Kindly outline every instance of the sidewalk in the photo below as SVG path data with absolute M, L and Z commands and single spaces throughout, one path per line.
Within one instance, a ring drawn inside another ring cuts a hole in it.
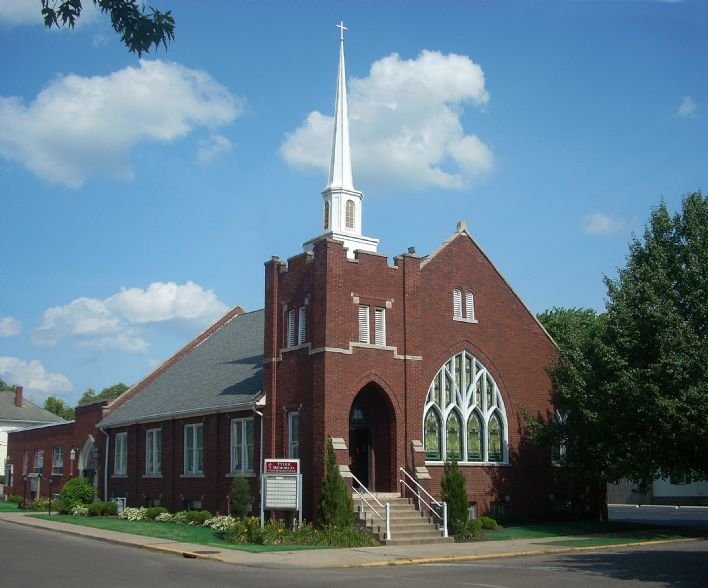
M 341 549 L 323 549 L 254 553 L 231 549 L 224 549 L 116 532 L 33 518 L 26 515 L 35 513 L 0 513 L 0 523 L 20 524 L 122 545 L 167 553 L 183 557 L 207 559 L 235 565 L 257 566 L 267 568 L 317 568 L 366 567 L 474 560 L 604 549 L 602 547 L 576 548 L 552 546 L 546 543 L 569 538 L 559 537 L 505 541 L 489 541 L 468 543 L 401 546 L 387 546 Z M 640 543 L 644 545 L 662 543 L 666 541 Z M 614 550 L 623 545 L 613 545 Z

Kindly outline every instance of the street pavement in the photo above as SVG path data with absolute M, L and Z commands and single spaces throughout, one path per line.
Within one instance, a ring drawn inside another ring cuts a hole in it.
M 610 521 L 639 523 L 680 527 L 708 528 L 708 507 L 690 506 L 637 505 L 611 504 L 608 507 L 608 517 Z
M 337 549 L 320 549 L 253 553 L 232 549 L 223 549 L 110 531 L 31 517 L 25 512 L 0 513 L 0 522 L 35 527 L 72 535 L 184 557 L 219 561 L 223 563 L 271 568 L 328 568 L 369 567 L 414 564 L 459 562 L 498 558 L 565 553 L 599 548 L 573 548 L 556 546 L 548 544 L 566 538 L 560 537 L 503 541 L 490 541 L 467 543 L 453 543 Z M 641 545 L 657 544 L 645 542 Z M 580 539 L 575 536 L 566 539 Z

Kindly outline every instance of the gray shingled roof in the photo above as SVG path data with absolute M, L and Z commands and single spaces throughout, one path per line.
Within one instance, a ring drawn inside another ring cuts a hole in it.
M 253 402 L 259 395 L 262 389 L 263 344 L 264 340 L 264 310 L 259 310 L 234 317 L 179 358 L 160 373 L 141 390 L 99 423 L 100 427 L 111 427 L 139 421 L 160 420 L 176 415 L 221 410 Z
M 14 391 L 2 391 L 0 394 L 0 420 L 33 422 L 66 422 L 62 418 L 36 405 L 27 399 L 23 399 L 22 407 L 17 407 L 15 404 L 16 395 Z

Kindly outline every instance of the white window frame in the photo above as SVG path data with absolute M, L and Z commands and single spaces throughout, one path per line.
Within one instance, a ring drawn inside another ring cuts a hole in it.
M 44 449 L 34 449 L 34 473 L 39 473 L 39 474 L 43 473 L 44 455 Z
M 345 204 L 345 228 L 350 230 L 354 230 L 356 222 L 356 206 L 353 200 L 348 199 Z
M 474 296 L 474 294 L 470 291 L 466 291 L 465 296 L 465 316 L 466 320 L 475 321 Z
M 453 290 L 453 318 L 458 319 L 463 319 L 462 306 L 462 291 L 457 288 Z
M 254 472 L 255 443 L 254 422 L 253 417 L 232 419 L 231 424 L 231 474 L 248 474 Z
M 127 432 L 120 432 L 115 434 L 114 443 L 114 475 L 127 475 Z
M 203 460 L 204 454 L 203 450 L 204 438 L 203 423 L 192 423 L 184 426 L 184 475 L 203 475 L 204 471 L 204 464 Z M 198 442 L 199 436 L 198 431 L 201 431 L 201 447 Z M 188 439 L 191 438 L 191 448 L 190 450 Z M 190 457 L 191 459 L 191 468 L 190 465 Z
M 162 445 L 161 441 L 162 433 L 162 428 L 154 428 L 146 430 L 145 473 L 147 476 L 157 476 L 161 475 L 161 456 Z
M 440 429 L 439 442 L 440 459 L 425 459 L 430 463 L 440 463 L 446 460 L 447 453 L 447 425 L 450 414 L 454 411 L 458 413 L 462 432 L 462 442 L 460 463 L 468 465 L 489 464 L 509 464 L 508 436 L 509 430 L 506 410 L 501 392 L 494 379 L 483 364 L 467 351 L 462 351 L 451 357 L 439 370 L 430 385 L 423 412 L 423 430 L 425 430 L 425 420 L 430 411 L 438 416 Z M 470 459 L 468 452 L 468 426 L 470 417 L 474 414 L 479 418 L 482 434 L 482 460 Z M 489 435 L 489 426 L 493 417 L 498 418 L 501 429 L 501 460 L 490 460 Z M 457 380 L 457 373 L 458 365 L 460 370 L 458 387 Z
M 301 306 L 298 310 L 298 345 L 302 345 L 306 342 L 307 338 L 306 318 L 307 314 L 306 310 L 306 306 Z
M 291 459 L 296 459 L 300 457 L 299 453 L 300 439 L 300 426 L 299 411 L 288 412 L 288 457 Z
M 287 311 L 287 338 L 286 347 L 295 347 L 296 343 L 297 334 L 295 330 L 295 309 L 291 309 Z
M 360 343 L 370 344 L 370 334 L 369 311 L 369 305 L 359 305 L 358 312 L 358 317 L 359 335 L 358 339 Z
M 386 309 L 382 307 L 375 307 L 374 336 L 374 344 L 378 346 L 386 346 Z
M 59 446 L 60 447 L 53 447 L 52 470 L 52 475 L 59 476 L 63 475 L 63 447 Z

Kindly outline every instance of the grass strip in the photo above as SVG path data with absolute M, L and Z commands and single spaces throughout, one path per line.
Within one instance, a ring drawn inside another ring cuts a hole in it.
M 51 516 L 38 514 L 32 516 L 39 519 L 65 523 L 117 532 L 163 539 L 178 542 L 189 543 L 222 549 L 231 549 L 254 553 L 319 549 L 325 548 L 318 546 L 290 545 L 264 545 L 248 544 L 238 545 L 226 543 L 221 537 L 219 533 L 210 528 L 161 522 L 147 521 L 130 521 L 123 519 L 104 517 L 77 517 L 69 515 L 55 515 Z
M 0 512 L 14 512 L 19 510 L 17 504 L 12 502 L 4 501 L 0 501 Z
M 553 523 L 540 523 L 502 527 L 492 531 L 484 531 L 481 539 L 493 541 L 527 539 L 536 539 L 556 537 L 599 535 L 633 532 L 646 532 L 650 526 L 634 523 L 579 521 L 577 522 Z
M 667 541 L 687 538 L 685 535 L 661 534 L 648 535 L 600 536 L 581 539 L 577 539 L 561 540 L 541 543 L 545 546 L 580 547 L 596 547 L 618 545 L 622 545 L 630 543 L 640 543 L 656 541 Z

